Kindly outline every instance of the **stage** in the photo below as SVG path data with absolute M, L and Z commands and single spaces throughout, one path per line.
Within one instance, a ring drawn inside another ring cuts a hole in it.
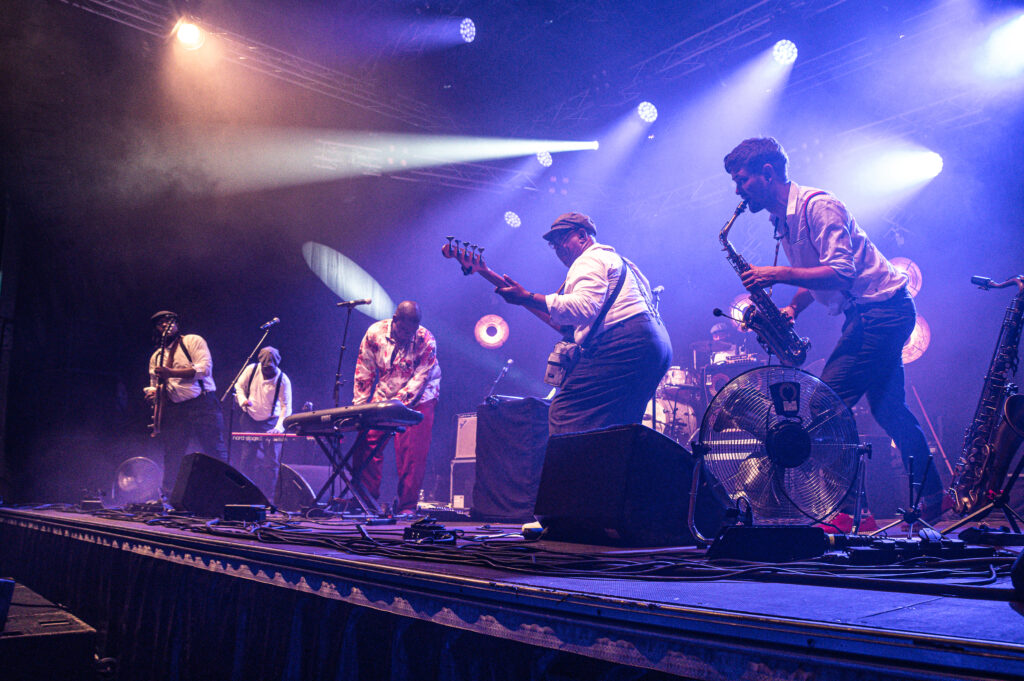
M 709 560 L 695 548 L 628 549 L 521 539 L 518 526 L 486 526 L 467 520 L 438 520 L 455 543 L 419 544 L 401 539 L 409 523 L 360 525 L 353 519 L 273 516 L 259 526 L 141 512 L 11 507 L 0 509 L 0 571 L 67 609 L 99 632 L 99 656 L 118 659 L 118 679 L 204 678 L 473 679 L 485 678 L 892 679 L 1007 679 L 1024 677 L 1024 622 L 1008 576 L 1015 552 L 997 549 L 991 558 L 915 559 L 898 566 L 861 567 L 817 561 L 778 565 Z

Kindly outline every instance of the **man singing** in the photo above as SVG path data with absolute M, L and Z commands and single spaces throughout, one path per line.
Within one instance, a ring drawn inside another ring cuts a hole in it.
M 292 391 L 290 379 L 279 367 L 281 359 L 280 352 L 275 348 L 268 346 L 261 349 L 258 354 L 258 363 L 249 364 L 240 375 L 235 388 L 236 399 L 242 411 L 238 429 L 243 432 L 270 433 L 284 433 L 283 420 L 292 413 Z M 240 470 L 261 489 L 268 499 L 273 499 L 279 471 L 282 442 L 243 442 Z
M 788 155 L 774 138 L 745 139 L 724 158 L 724 166 L 753 214 L 765 208 L 791 266 L 753 266 L 740 277 L 748 289 L 782 283 L 799 287 L 790 304 L 780 311 L 792 321 L 814 300 L 828 307 L 830 314 L 845 316 L 842 334 L 820 377 L 851 408 L 865 393 L 874 418 L 899 447 L 908 474 L 918 483 L 924 478 L 921 515 L 932 522 L 942 514 L 941 483 L 919 423 L 906 405 L 902 348 L 915 326 L 916 310 L 907 288 L 907 275 L 898 272 L 877 249 L 841 201 L 823 190 L 797 185 L 787 177 Z

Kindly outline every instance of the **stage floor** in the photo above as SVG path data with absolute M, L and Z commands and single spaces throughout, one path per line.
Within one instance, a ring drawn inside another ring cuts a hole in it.
M 20 581 L 49 598 L 37 559 L 11 554 L 18 542 L 46 537 L 69 547 L 88 545 L 342 601 L 351 605 L 526 644 L 695 679 L 872 678 L 955 679 L 1024 678 L 1024 606 L 1016 603 L 1008 572 L 1016 553 L 1004 550 L 986 559 L 920 559 L 898 566 L 854 568 L 817 561 L 783 565 L 710 560 L 693 548 L 624 549 L 521 539 L 518 526 L 488 525 L 465 521 L 438 521 L 461 535 L 454 545 L 403 543 L 402 532 L 411 524 L 369 525 L 341 519 L 299 520 L 273 516 L 260 527 L 198 519 L 140 515 L 133 519 L 116 512 L 81 513 L 66 509 L 0 508 L 1 565 Z

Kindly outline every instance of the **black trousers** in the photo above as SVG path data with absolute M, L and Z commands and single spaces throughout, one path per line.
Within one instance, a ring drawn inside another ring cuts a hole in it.
M 930 458 L 926 439 L 918 421 L 906 404 L 902 350 L 915 325 L 916 311 L 911 296 L 904 289 L 885 302 L 851 306 L 847 311 L 841 337 L 822 371 L 821 378 L 851 409 L 865 394 L 873 417 L 899 448 L 907 472 L 919 483 L 924 477 L 923 496 L 941 494 L 941 483 L 935 464 Z
M 240 443 L 241 455 L 239 466 L 242 473 L 255 483 L 269 500 L 273 502 L 280 468 L 280 461 L 283 443 L 279 442 L 250 442 L 244 441 Z M 256 421 L 244 412 L 240 416 L 237 431 L 242 432 L 266 433 L 271 431 L 277 423 L 277 416 L 263 421 Z
M 549 411 L 549 434 L 554 435 L 591 430 L 632 423 L 641 423 L 647 403 L 653 395 L 659 382 L 671 364 L 672 348 L 664 324 L 646 314 L 641 314 L 614 325 L 594 339 L 551 403 Z
M 160 436 L 164 451 L 164 465 L 163 488 L 165 492 L 172 492 L 181 463 L 190 442 L 193 438 L 198 442 L 201 452 L 226 462 L 228 458 L 224 435 L 224 425 L 222 412 L 218 401 L 212 392 L 205 392 L 194 398 L 178 403 L 167 401 L 163 410 Z

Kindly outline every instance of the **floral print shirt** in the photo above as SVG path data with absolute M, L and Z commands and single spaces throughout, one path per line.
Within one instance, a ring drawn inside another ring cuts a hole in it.
M 438 398 L 441 372 L 437 359 L 436 344 L 433 334 L 421 325 L 407 345 L 398 345 L 392 336 L 390 318 L 371 324 L 362 340 L 356 365 L 353 392 L 353 406 L 396 398 L 409 407 Z

